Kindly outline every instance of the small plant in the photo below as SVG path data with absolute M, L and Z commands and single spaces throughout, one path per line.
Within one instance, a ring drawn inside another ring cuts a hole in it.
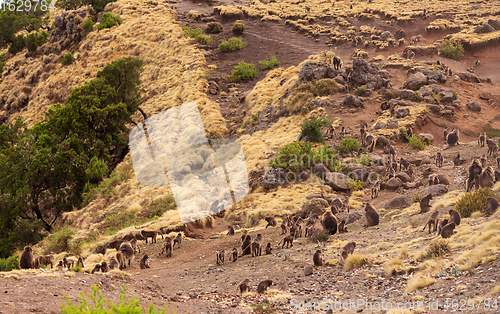
M 5 65 L 6 61 L 5 54 L 0 54 L 0 79 L 3 72 L 3 68 Z
M 358 180 L 356 181 L 351 178 L 349 178 L 346 182 L 346 184 L 350 189 L 355 191 L 362 190 L 363 188 L 363 182 L 360 180 Z
M 453 91 L 453 100 L 456 100 L 458 97 L 458 92 L 454 90 Z
M 434 242 L 430 243 L 429 247 L 426 249 L 425 253 L 425 257 L 429 259 L 443 256 L 447 253 L 450 252 L 451 247 L 447 241 L 442 239 Z
M 280 65 L 280 63 L 277 59 L 276 56 L 274 56 L 270 58 L 272 59 L 261 61 L 259 61 L 259 62 L 261 69 L 262 70 L 266 70 L 271 69 L 276 66 Z
M 117 25 L 117 24 L 120 25 L 124 22 L 118 14 L 114 14 L 110 12 L 105 12 L 102 16 L 101 21 L 98 27 L 99 31 L 105 28 L 110 28 Z
M 203 34 L 203 30 L 200 28 L 190 29 L 183 25 L 183 29 L 184 35 L 188 37 L 195 38 L 195 39 L 201 35 Z
M 221 23 L 217 22 L 209 22 L 206 27 L 205 32 L 208 34 L 217 34 L 222 32 L 223 31 L 223 27 Z
M 256 78 L 257 72 L 256 67 L 254 64 L 241 61 L 233 70 L 230 79 L 236 82 L 242 81 L 247 82 L 251 81 Z
M 45 31 L 43 31 L 39 33 L 35 32 L 31 33 L 26 36 L 25 41 L 26 48 L 30 51 L 35 51 L 37 47 L 41 46 L 46 43 L 48 36 L 49 38 L 49 33 Z
M 7 258 L 0 258 L 0 271 L 10 271 L 14 269 L 19 269 L 19 257 L 18 255 L 14 255 Z
M 312 93 L 315 97 L 322 96 L 327 96 L 338 92 L 338 86 L 336 82 L 332 79 L 325 78 L 327 79 L 322 79 L 308 83 L 302 84 L 298 87 L 296 91 L 297 93 L 302 92 L 308 92 Z
M 419 139 L 414 135 L 410 137 L 406 132 L 405 135 L 405 136 L 408 140 L 411 147 L 416 148 L 420 150 L 425 149 L 425 148 L 427 145 L 424 141 Z
M 93 28 L 93 26 L 96 24 L 91 20 L 93 19 L 89 18 L 83 23 L 83 27 L 84 33 L 83 35 L 84 37 L 91 32 L 92 32 Z
M 355 269 L 360 268 L 364 266 L 369 264 L 369 260 L 368 260 L 367 256 L 362 255 L 358 254 L 350 254 L 345 261 L 343 268 L 345 271 L 349 271 Z
M 462 45 L 458 42 L 453 41 L 449 40 L 445 40 L 442 45 L 442 47 L 440 50 L 441 53 L 444 57 L 452 59 L 459 61 L 462 59 L 464 53 L 464 49 Z
M 302 135 L 307 136 L 311 142 L 324 143 L 325 141 L 323 136 L 321 133 L 322 128 L 329 126 L 331 123 L 326 117 L 320 118 L 315 117 L 313 118 L 304 120 L 301 126 L 301 131 Z
M 74 272 L 81 272 L 82 268 L 81 265 L 77 265 L 70 268 L 70 270 Z
M 61 60 L 61 63 L 64 65 L 68 65 L 74 62 L 75 59 L 74 58 L 73 54 L 71 52 L 67 52 L 63 57 Z
M 69 245 L 69 241 L 72 239 L 75 232 L 72 228 L 68 227 L 66 227 L 54 233 L 50 236 L 50 237 L 48 241 L 48 248 L 44 251 L 49 252 L 60 252 L 67 251 L 70 249 Z
M 490 126 L 492 125 L 486 125 L 484 126 L 483 127 L 483 132 L 487 132 L 486 133 L 489 139 L 490 138 L 500 137 L 500 129 L 497 129 Z
M 365 94 L 366 90 L 366 88 L 364 87 L 358 87 L 356 91 L 356 94 L 359 96 L 361 96 Z
M 247 46 L 247 43 L 242 40 L 241 38 L 237 37 L 233 37 L 228 40 L 222 40 L 218 47 L 219 51 L 224 52 L 232 52 L 243 49 Z
M 359 151 L 360 147 L 361 147 L 359 143 L 356 139 L 351 139 L 350 136 L 345 136 L 347 137 L 342 138 L 341 144 L 337 147 L 337 149 L 341 155 L 347 155 L 352 152 L 355 151 Z
M 479 211 L 484 212 L 487 208 L 487 198 L 491 197 L 499 199 L 494 192 L 487 188 L 483 188 L 476 191 L 469 193 L 467 193 L 456 202 L 455 209 L 459 212 L 462 217 L 470 217 L 473 212 Z
M 210 36 L 203 34 L 196 38 L 197 42 L 204 45 L 208 45 L 212 43 L 212 38 Z
M 245 31 L 245 27 L 244 23 L 240 20 L 237 20 L 233 25 L 231 29 L 231 32 L 236 35 L 241 35 Z
M 420 102 L 424 99 L 423 98 L 418 92 L 415 92 L 415 95 L 413 100 L 416 102 Z
M 355 158 L 355 163 L 357 163 L 366 166 L 370 166 L 370 155 L 368 154 L 362 154 Z
M 15 35 L 13 41 L 9 47 L 8 52 L 14 55 L 21 51 L 25 48 L 25 39 L 24 35 L 20 34 L 21 35 Z
M 325 230 L 322 230 L 322 231 L 318 233 L 313 235 L 310 237 L 310 241 L 314 243 L 322 242 L 326 242 L 329 238 L 330 234 L 329 231 Z

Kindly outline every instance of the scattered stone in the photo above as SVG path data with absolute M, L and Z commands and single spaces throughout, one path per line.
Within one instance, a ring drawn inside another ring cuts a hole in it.
M 409 207 L 412 204 L 408 197 L 404 195 L 400 195 L 395 197 L 394 197 L 387 201 L 383 206 L 386 210 L 395 209 L 401 209 Z
M 475 74 L 468 72 L 458 72 L 457 74 L 461 80 L 468 82 L 475 83 L 480 83 L 481 81 Z
M 324 180 L 326 173 L 328 173 L 330 172 L 328 168 L 322 163 L 317 163 L 319 164 L 315 164 L 312 170 L 313 170 L 313 174 L 314 174 L 323 180 Z
M 487 92 L 483 91 L 480 95 L 479 98 L 485 100 L 489 100 L 493 98 L 493 96 L 491 92 Z
M 475 30 L 474 28 L 474 33 L 487 33 L 494 32 L 495 30 L 495 28 L 490 25 L 491 24 L 485 23 L 484 24 L 476 26 Z
M 410 112 L 409 108 L 400 108 L 396 110 L 396 117 L 399 118 L 403 118 L 409 115 L 410 113 Z
M 344 106 L 353 107 L 364 107 L 364 102 L 362 98 L 357 96 L 352 95 L 348 95 L 344 98 L 343 103 Z
M 380 39 L 382 41 L 387 41 L 389 39 L 394 39 L 395 41 L 395 38 L 393 34 L 389 31 L 386 31 L 381 34 Z
M 387 181 L 385 185 L 385 189 L 390 190 L 395 190 L 402 186 L 403 182 L 398 178 L 394 177 Z
M 500 21 L 495 20 L 491 19 L 489 19 L 487 23 L 492 26 L 495 30 L 500 30 Z
M 308 265 L 307 267 L 306 265 L 304 272 L 305 276 L 309 276 L 313 274 L 313 270 L 312 266 Z
M 348 181 L 348 177 L 342 173 L 336 172 L 332 172 L 325 174 L 325 184 L 330 186 L 334 191 L 345 191 L 350 190 L 350 186 L 349 188 L 346 183 Z
M 422 97 L 431 96 L 433 94 L 433 90 L 428 86 L 422 86 L 418 91 L 418 92 Z
M 412 90 L 416 90 L 420 88 L 421 86 L 426 85 L 427 81 L 427 77 L 422 73 L 421 72 L 417 72 L 417 73 L 410 75 L 406 82 L 404 84 L 405 87 Z
M 406 183 L 411 181 L 411 177 L 405 172 L 400 172 L 396 174 L 396 178 L 400 179 L 403 183 Z
M 401 99 L 412 100 L 414 100 L 416 95 L 416 92 L 412 90 L 406 89 L 405 89 L 401 91 L 400 96 Z
M 455 96 L 452 89 L 447 89 L 449 90 L 445 90 L 439 93 L 440 98 L 441 102 L 448 103 L 450 103 L 454 100 Z
M 382 121 L 379 121 L 372 127 L 376 130 L 384 128 L 386 125 L 386 123 Z
M 458 100 L 454 100 L 452 103 L 452 106 L 458 109 L 462 108 L 461 107 L 461 103 L 460 100 L 456 99 Z
M 387 122 L 387 128 L 389 129 L 393 129 L 398 127 L 398 121 L 395 119 L 388 119 Z M 408 108 L 403 108 L 406 109 Z
M 479 103 L 474 101 L 475 102 L 471 102 L 467 104 L 467 108 L 472 111 L 475 112 L 479 112 L 481 111 L 481 107 Z
M 434 138 L 435 137 L 431 134 L 427 133 L 419 133 L 417 136 L 418 139 L 423 141 L 427 143 L 427 144 L 431 144 L 433 142 Z
M 436 113 L 440 113 L 441 109 L 442 108 L 438 105 L 434 104 L 427 104 L 426 106 L 431 112 Z
M 304 64 L 301 69 L 298 76 L 300 80 L 305 83 L 326 78 L 333 78 L 336 76 L 336 72 L 331 66 L 324 62 L 319 62 L 309 61 Z
M 433 185 L 429 186 L 425 189 L 423 194 L 426 195 L 429 193 L 431 193 L 433 197 L 435 197 L 444 194 L 448 192 L 448 188 L 446 185 L 442 184 L 436 184 L 438 185 Z

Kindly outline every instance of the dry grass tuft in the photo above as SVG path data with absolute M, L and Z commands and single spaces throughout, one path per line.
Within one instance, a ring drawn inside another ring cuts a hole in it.
M 433 278 L 420 276 L 416 276 L 408 280 L 408 282 L 406 290 L 407 293 L 410 293 L 414 291 L 428 286 L 433 284 L 436 280 Z
M 384 271 L 386 276 L 389 277 L 393 276 L 394 274 L 401 271 L 402 270 L 403 262 L 402 260 L 398 259 L 392 259 L 385 263 L 384 267 Z
M 345 261 L 343 268 L 345 271 L 349 271 L 355 269 L 360 268 L 366 265 L 370 265 L 369 258 L 367 255 L 356 254 L 352 254 L 348 256 L 348 257 Z
M 405 247 L 402 247 L 399 254 L 399 258 L 407 258 L 409 255 L 408 249 L 405 245 Z
M 445 240 L 442 239 L 437 241 L 431 242 L 426 250 L 425 255 L 426 258 L 432 258 L 444 256 L 446 254 L 450 252 L 451 248 L 449 242 Z
M 495 286 L 491 291 L 490 294 L 497 295 L 495 294 L 500 294 L 500 285 Z

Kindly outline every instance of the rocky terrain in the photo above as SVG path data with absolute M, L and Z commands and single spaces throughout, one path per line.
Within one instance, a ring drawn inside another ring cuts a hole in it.
M 130 217 L 120 213 L 140 213 L 159 206 L 175 207 L 170 187 L 144 186 L 135 179 L 130 153 L 104 182 L 110 190 L 97 193 L 85 207 L 63 214 L 55 231 L 69 227 L 75 232 L 68 240 L 68 247 L 83 243 L 80 252 L 50 251 L 53 234 L 34 246 L 35 255 L 54 254 L 56 265 L 61 259 L 83 257 L 85 265 L 80 272 L 55 268 L 0 272 L 0 313 L 57 313 L 68 296 L 73 304 L 79 304 L 80 293 L 91 294 L 93 285 L 99 285 L 103 297 L 117 304 L 124 288 L 126 298 L 136 297 L 143 308 L 153 303 L 178 313 L 357 313 L 437 313 L 463 310 L 472 313 L 497 313 L 500 300 L 499 270 L 500 222 L 499 211 L 489 216 L 479 210 L 461 220 L 450 239 L 422 230 L 430 214 L 436 210 L 445 219 L 465 195 L 469 164 L 485 155 L 487 165 L 500 171 L 496 157 L 477 141 L 483 131 L 497 146 L 500 138 L 500 52 L 500 5 L 494 1 L 302 1 L 298 0 L 252 1 L 177 1 L 121 0 L 108 4 L 105 10 L 122 16 L 123 24 L 78 37 L 87 9 L 63 13 L 59 8 L 50 14 L 56 25 L 48 43 L 38 48 L 36 55 L 21 53 L 7 60 L 0 83 L 0 117 L 5 124 L 21 116 L 30 126 L 41 120 L 52 103 L 64 103 L 72 89 L 95 77 L 105 64 L 125 56 L 135 56 L 144 60 L 142 109 L 150 116 L 189 101 L 196 101 L 208 138 L 231 138 L 242 144 L 251 190 L 241 201 L 219 214 L 184 226 L 176 210 L 169 210 L 146 223 L 122 222 L 116 230 L 109 217 Z M 290 177 L 286 164 L 272 170 L 270 163 L 285 145 L 307 140 L 301 130 L 302 122 L 315 118 L 328 118 L 332 127 L 322 128 L 325 144 L 312 143 L 314 149 L 325 146 L 338 152 L 346 135 L 362 143 L 362 129 L 375 137 L 373 152 L 367 145 L 330 162 L 343 164 L 343 171 L 319 164 L 300 170 L 305 182 L 282 180 Z M 280 224 L 295 212 L 306 221 L 312 213 L 329 212 L 336 197 L 344 203 L 335 215 L 338 222 L 345 220 L 348 232 L 325 235 L 318 220 L 312 237 L 299 236 L 289 249 L 278 244 L 284 236 Z M 106 246 L 112 241 L 135 235 L 140 251 L 127 269 L 90 274 L 93 268 L 117 253 Z M 253 237 L 262 233 L 264 244 L 271 243 L 272 253 L 254 257 L 245 254 L 233 262 L 228 259 L 233 248 L 243 251 L 239 239 L 245 229 Z M 168 236 L 184 235 L 181 247 L 174 247 L 171 258 L 162 253 L 164 235 L 158 235 L 156 243 L 145 242 L 139 230 L 161 230 Z M 234 36 L 231 29 L 238 19 L 246 26 L 240 37 L 247 43 L 243 49 L 224 53 L 217 48 L 220 42 Z M 212 41 L 201 43 L 185 35 L 184 29 L 206 28 L 210 22 L 220 22 L 223 31 L 209 35 Z M 240 60 L 257 65 L 256 79 L 238 83 L 229 77 Z M 461 41 L 465 53 L 460 61 L 444 57 L 440 51 L 445 40 Z M 365 207 L 369 202 L 380 215 L 380 224 L 366 228 Z M 444 130 L 459 130 L 458 145 L 448 145 L 443 136 Z M 340 250 L 352 240 L 357 244 L 353 254 L 343 264 Z M 76 62 L 64 68 L 59 61 L 66 51 L 72 51 Z M 259 63 L 275 56 L 280 65 L 267 70 L 260 69 Z M 419 214 L 421 198 L 432 194 L 429 212 Z M 416 148 L 402 134 L 410 130 L 425 147 Z M 264 294 L 255 293 L 258 283 L 269 278 L 273 283 Z M 250 280 L 251 292 L 240 294 L 237 287 L 245 278 Z M 145 253 L 149 256 L 151 269 L 141 269 L 138 262 Z M 313 266 L 313 253 L 320 249 L 324 265 Z M 225 250 L 225 264 L 216 264 L 216 251 Z M 381 187 L 379 195 L 372 199 L 372 185 L 378 180 Z M 500 172 L 490 190 L 498 198 Z M 264 217 L 276 217 L 277 225 L 268 228 Z M 391 176 L 391 148 L 397 162 Z M 436 165 L 437 152 L 444 157 L 442 167 Z M 342 59 L 342 67 L 335 68 L 333 57 Z M 401 167 L 401 159 L 408 161 L 412 171 Z M 234 226 L 235 235 L 227 235 L 228 226 Z M 458 153 L 462 162 L 453 162 Z

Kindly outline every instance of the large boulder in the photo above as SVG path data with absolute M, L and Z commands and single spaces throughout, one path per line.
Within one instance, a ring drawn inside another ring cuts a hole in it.
M 475 74 L 468 72 L 458 72 L 457 74 L 461 80 L 468 82 L 475 83 L 480 83 L 481 81 Z
M 467 104 L 467 108 L 472 111 L 475 112 L 479 112 L 481 111 L 481 107 L 479 103 L 475 101 L 473 102 L 471 102 Z
M 400 96 L 401 99 L 412 100 L 414 100 L 416 95 L 416 92 L 412 90 L 406 89 L 405 89 L 401 91 Z
M 408 197 L 404 195 L 400 195 L 395 197 L 394 197 L 386 202 L 383 206 L 386 210 L 395 209 L 401 209 L 409 207 L 412 204 Z
M 433 142 L 434 138 L 435 137 L 431 134 L 427 133 L 420 133 L 417 135 L 417 139 L 418 139 L 425 142 L 429 145 Z
M 334 191 L 346 191 L 350 190 L 350 188 L 347 184 L 349 178 L 345 175 L 343 173 L 335 172 L 331 172 L 326 174 L 325 179 L 325 184 L 330 186 Z
M 411 177 L 405 172 L 400 172 L 396 174 L 396 178 L 400 179 L 403 183 L 406 183 L 411 181 Z
M 377 130 L 379 129 L 383 129 L 386 125 L 386 123 L 382 121 L 378 121 L 373 127 L 373 129 Z
M 403 118 L 409 115 L 410 113 L 410 112 L 409 108 L 398 108 L 397 110 L 396 108 L 395 114 L 396 112 L 396 117 L 399 118 Z
M 336 75 L 336 71 L 331 66 L 324 62 L 319 62 L 309 61 L 304 64 L 301 69 L 299 73 L 299 78 L 305 83 L 310 82 L 316 80 L 327 78 L 334 78 Z
M 343 103 L 343 105 L 349 107 L 364 107 L 364 103 L 363 98 L 356 96 L 352 95 L 348 95 L 344 98 Z
M 317 163 L 319 164 L 315 164 L 312 170 L 314 174 L 323 180 L 324 180 L 326 174 L 330 172 L 328 168 L 322 163 Z
M 424 73 L 418 72 L 411 75 L 410 76 L 404 84 L 405 87 L 412 90 L 416 90 L 427 83 L 427 77 L 423 74 Z
M 426 195 L 430 193 L 431 193 L 433 197 L 435 197 L 444 194 L 448 192 L 448 188 L 446 185 L 442 184 L 436 184 L 438 185 L 433 185 L 429 186 L 425 189 L 423 194 Z
M 388 190 L 392 191 L 397 189 L 402 186 L 403 182 L 398 178 L 394 177 L 387 181 L 385 185 L 385 189 Z
M 441 110 L 441 107 L 439 105 L 435 104 L 427 104 L 426 106 L 431 112 L 439 114 Z
M 487 33 L 494 32 L 495 30 L 495 28 L 490 25 L 491 24 L 485 23 L 484 24 L 476 26 L 475 30 L 474 28 L 474 33 Z
M 488 24 L 492 26 L 495 30 L 500 30 L 500 21 L 491 19 L 489 21 L 488 19 Z
M 441 92 L 439 94 L 441 101 L 442 102 L 446 103 L 450 103 L 454 100 L 455 96 L 452 89 L 448 89 Z
M 282 186 L 287 184 L 288 182 L 287 176 L 287 172 L 285 169 L 281 168 L 275 168 L 270 170 L 264 175 L 264 177 L 262 183 L 263 188 L 267 190 L 277 188 L 278 186 Z

